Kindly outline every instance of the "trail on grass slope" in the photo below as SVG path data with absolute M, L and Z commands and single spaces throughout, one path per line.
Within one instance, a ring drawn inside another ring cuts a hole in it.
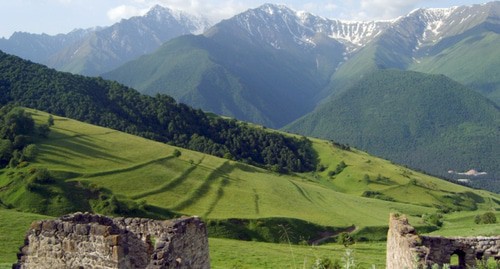
M 228 160 L 220 166 L 214 170 L 209 174 L 201 185 L 197 188 L 184 200 L 179 203 L 175 206 L 171 208 L 172 210 L 179 211 L 184 209 L 190 206 L 196 202 L 201 198 L 208 193 L 211 186 L 216 180 L 223 176 L 227 174 L 226 170 L 231 170 L 233 169 Z
M 172 180 L 154 189 L 138 194 L 131 196 L 132 199 L 137 200 L 135 199 L 140 199 L 145 197 L 162 193 L 172 189 L 178 186 L 188 178 L 189 174 L 195 170 L 204 159 L 206 157 L 204 156 L 195 164 L 194 164 L 190 167 L 184 171 L 178 176 Z
M 129 167 L 112 170 L 93 173 L 84 174 L 83 177 L 85 178 L 89 178 L 108 175 L 118 173 L 129 172 L 146 166 L 155 163 L 163 161 L 168 160 L 175 157 L 173 155 L 169 155 L 169 156 L 151 160 L 146 162 L 135 165 Z

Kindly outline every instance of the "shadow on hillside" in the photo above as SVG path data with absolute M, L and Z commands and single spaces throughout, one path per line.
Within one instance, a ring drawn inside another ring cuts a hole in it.
M 107 149 L 103 147 L 89 141 L 89 137 L 93 135 L 85 136 L 77 136 L 77 137 L 59 133 L 57 134 L 58 138 L 56 139 L 51 139 L 52 143 L 47 144 L 42 146 L 41 151 L 42 155 L 48 154 L 64 158 L 71 156 L 75 158 L 89 158 L 102 159 L 118 163 L 126 163 L 130 162 L 130 160 L 113 155 L 106 152 Z M 70 165 L 71 164 L 63 163 L 66 165 Z M 45 158 L 50 160 L 52 158 Z

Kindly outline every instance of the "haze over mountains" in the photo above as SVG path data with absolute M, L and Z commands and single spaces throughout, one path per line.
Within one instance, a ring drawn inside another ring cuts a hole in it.
M 312 110 L 322 98 L 340 92 L 364 74 L 378 69 L 395 68 L 406 70 L 417 70 L 435 73 L 443 73 L 490 98 L 498 104 L 500 87 L 499 61 L 498 42 L 500 2 L 492 2 L 488 4 L 444 9 L 420 9 L 396 20 L 383 22 L 346 22 L 326 19 L 302 12 L 296 12 L 284 6 L 268 4 L 248 11 L 215 25 L 201 36 L 181 38 L 165 44 L 154 54 L 131 62 L 103 76 L 122 82 L 151 95 L 157 92 L 168 93 L 180 101 L 209 111 L 280 128 Z M 186 75 L 184 84 L 178 85 L 177 75 Z M 189 70 L 192 74 L 187 74 L 181 70 Z M 194 57 L 192 51 L 198 52 Z M 211 89 L 209 95 L 206 89 Z
M 160 92 L 168 93 L 178 100 L 209 111 L 267 125 L 275 128 L 279 128 L 311 111 L 320 99 L 326 95 L 325 88 L 330 82 L 330 77 L 349 54 L 367 43 L 384 29 L 389 26 L 388 22 L 351 23 L 321 18 L 310 14 L 293 11 L 285 6 L 267 4 L 258 8 L 249 10 L 230 19 L 221 22 L 205 32 L 202 36 L 186 36 L 165 44 L 155 53 L 131 62 L 103 76 L 119 81 L 149 94 Z M 178 83 L 179 70 L 191 70 L 182 80 L 182 85 Z M 139 71 L 141 75 L 132 75 Z M 199 52 L 195 56 L 192 51 Z
M 189 14 L 159 6 L 155 6 L 146 15 L 123 20 L 109 27 L 97 27 L 93 29 L 78 29 L 66 34 L 61 34 L 54 36 L 16 32 L 8 39 L 0 38 L 0 50 L 40 63 L 47 65 L 61 71 L 66 71 L 79 74 L 95 76 L 113 69 L 130 60 L 144 54 L 152 52 L 165 42 L 175 37 L 190 33 L 201 33 L 211 25 L 206 18 L 198 17 Z
M 386 158 L 442 176 L 449 170 L 466 171 L 473 168 L 488 173 L 489 180 L 499 189 L 497 177 L 500 136 L 500 68 L 500 1 L 485 4 L 439 9 L 418 9 L 405 16 L 389 21 L 353 22 L 322 18 L 305 12 L 298 12 L 282 5 L 267 4 L 247 11 L 207 28 L 208 24 L 205 19 L 188 17 L 160 7 L 155 7 L 147 15 L 126 20 L 104 29 L 82 30 L 47 38 L 36 35 L 16 34 L 8 40 L 0 40 L 0 49 L 66 71 L 90 75 L 99 75 L 125 84 L 147 94 L 165 93 L 181 102 L 208 111 L 263 125 L 350 144 Z M 432 86 L 444 86 L 445 90 L 438 87 L 422 88 L 422 81 L 431 81 Z M 23 52 L 9 51 L 7 44 L 19 49 L 22 36 Z M 398 69 L 402 72 L 377 72 L 385 69 Z M 415 71 L 446 76 L 425 75 L 406 71 Z M 48 42 L 57 43 L 48 48 Z M 447 161 L 435 163 L 445 157 Z

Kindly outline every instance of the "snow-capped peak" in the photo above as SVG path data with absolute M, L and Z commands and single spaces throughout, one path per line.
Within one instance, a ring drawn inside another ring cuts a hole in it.
M 187 26 L 191 29 L 190 33 L 199 34 L 208 28 L 211 24 L 208 19 L 179 10 L 175 10 L 159 5 L 155 5 L 143 16 L 151 18 L 159 22 L 167 20 L 172 19 L 181 24 Z
M 350 52 L 364 45 L 379 34 L 390 25 L 390 22 L 379 22 L 375 21 L 367 22 L 354 22 L 328 19 L 303 11 L 295 11 L 283 5 L 265 4 L 255 9 L 251 9 L 243 13 L 236 16 L 237 23 L 251 35 L 260 39 L 278 49 L 282 47 L 278 32 L 282 33 L 286 36 L 292 36 L 294 41 L 300 45 L 311 46 L 315 46 L 315 35 L 322 34 L 345 44 Z
M 248 10 L 238 15 L 233 18 L 239 26 L 243 29 L 253 38 L 268 44 L 277 49 L 281 49 L 291 40 L 301 46 L 315 47 L 317 38 L 328 37 L 345 45 L 347 54 L 360 49 L 380 35 L 390 30 L 392 32 L 401 30 L 402 35 L 415 42 L 415 50 L 427 45 L 435 44 L 448 36 L 458 34 L 468 29 L 469 25 L 474 25 L 479 15 L 484 17 L 491 13 L 484 5 L 479 5 L 442 8 L 417 9 L 404 16 L 392 20 L 378 21 L 353 21 L 329 19 L 303 11 L 295 11 L 283 5 L 265 4 L 257 8 Z M 498 1 L 490 5 L 496 7 Z M 408 24 L 413 27 L 407 28 Z
M 417 9 L 402 17 L 394 23 L 387 34 L 395 34 L 404 39 L 407 44 L 411 44 L 413 52 L 421 51 L 426 54 L 426 49 L 440 42 L 446 38 L 459 35 L 471 29 L 488 20 L 490 16 L 496 17 L 500 10 L 500 2 L 496 1 L 481 5 L 463 6 L 457 6 L 446 8 L 437 8 Z

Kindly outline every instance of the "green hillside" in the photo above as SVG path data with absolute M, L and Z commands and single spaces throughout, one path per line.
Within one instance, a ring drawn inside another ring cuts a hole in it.
M 487 31 L 487 29 L 474 29 L 475 33 L 462 39 L 458 43 L 455 39 L 442 41 L 441 43 L 452 42 L 452 45 L 444 46 L 446 45 L 437 46 L 424 56 L 418 57 L 416 61 L 409 67 L 412 70 L 434 74 L 443 74 L 469 87 L 478 91 L 498 104 L 500 104 L 500 68 L 500 52 L 497 45 L 500 41 L 500 36 L 498 33 Z
M 39 152 L 35 160 L 24 166 L 2 169 L 0 173 L 0 199 L 2 207 L 53 216 L 75 211 L 91 211 L 113 215 L 140 216 L 159 218 L 168 218 L 180 215 L 199 215 L 208 221 L 210 236 L 223 237 L 234 231 L 224 226 L 226 219 L 255 220 L 253 233 L 265 234 L 264 230 L 279 232 L 274 225 L 281 222 L 294 229 L 290 236 L 310 240 L 316 235 L 307 232 L 319 224 L 331 230 L 355 225 L 360 238 L 367 238 L 366 232 L 373 227 L 379 231 L 374 237 L 384 235 L 389 212 L 400 212 L 410 215 L 413 223 L 420 227 L 430 227 L 433 223 L 425 223 L 420 216 L 432 214 L 439 208 L 444 212 L 457 209 L 464 210 L 476 209 L 475 213 L 498 209 L 500 197 L 483 191 L 476 191 L 397 166 L 389 162 L 356 150 L 343 147 L 324 140 L 312 140 L 314 149 L 318 153 L 321 165 L 320 171 L 296 174 L 278 174 L 253 166 L 167 145 L 124 133 L 60 117 L 54 116 L 54 124 L 48 138 L 40 138 L 36 142 Z M 214 266 L 221 268 L 235 260 L 230 261 L 224 249 L 231 244 L 237 249 L 260 246 L 253 244 L 233 243 L 223 240 L 211 240 L 211 250 L 218 261 Z M 4 254 L 0 263 L 13 261 L 5 257 L 14 253 L 19 241 L 14 235 L 23 236 L 19 227 L 0 249 Z M 2 220 L 23 214 L 19 221 L 26 222 L 21 226 L 26 228 L 30 220 L 44 217 L 2 210 Z M 274 260 L 281 261 L 290 255 L 287 245 L 271 245 Z M 50 180 L 30 182 L 32 172 L 47 168 L 50 173 Z M 49 115 L 43 112 L 29 110 L 38 125 L 47 122 Z M 247 256 L 246 266 L 257 266 L 253 257 Z M 367 198 L 366 191 L 376 191 L 382 196 Z M 8 225 L 0 225 L 1 233 L 7 229 L 14 229 Z M 342 161 L 346 166 L 340 171 L 336 169 Z M 314 259 L 314 253 L 299 259 Z M 383 257 L 375 255 L 372 262 Z M 488 229 L 479 226 L 477 232 Z M 301 251 L 309 251 L 305 246 Z M 320 255 L 327 252 L 327 248 Z
M 313 171 L 317 164 L 308 139 L 297 139 L 255 128 L 250 128 L 233 120 L 210 115 L 177 102 L 172 98 L 165 95 L 147 96 L 117 83 L 97 78 L 91 78 L 59 72 L 0 52 L 0 104 L 16 104 L 107 127 L 163 142 L 230 159 L 238 160 L 270 169 L 282 171 Z
M 394 161 L 438 175 L 447 176 L 448 170 L 466 171 L 472 168 L 487 172 L 493 183 L 499 175 L 497 158 L 500 154 L 500 148 L 492 145 L 499 145 L 500 110 L 494 103 L 444 76 L 392 70 L 385 70 L 372 73 L 343 93 L 323 105 L 314 112 L 304 117 L 285 129 L 306 135 L 320 137 L 353 145 L 376 155 L 385 157 Z M 494 190 L 499 192 L 500 188 L 497 182 Z
M 12 268 L 12 264 L 16 261 L 16 256 L 18 249 L 24 242 L 24 237 L 32 222 L 36 220 L 52 218 L 53 217 L 36 214 L 15 211 L 6 209 L 0 205 L 0 268 L 4 269 Z
M 301 219 L 320 224 L 334 226 L 348 226 L 354 224 L 358 226 L 385 225 L 389 211 L 398 211 L 415 215 L 435 210 L 437 206 L 464 209 L 480 206 L 473 200 L 466 197 L 475 197 L 473 193 L 485 194 L 400 167 L 356 150 L 341 150 L 327 141 L 315 140 L 312 144 L 319 154 L 323 172 L 318 172 L 290 175 L 274 173 L 252 166 L 166 145 L 119 132 L 54 116 L 55 122 L 49 137 L 38 142 L 39 155 L 33 163 L 26 168 L 7 169 L 2 175 L 3 190 L 2 199 L 4 204 L 27 210 L 31 208 L 23 205 L 24 201 L 18 204 L 16 198 L 22 193 L 11 194 L 19 182 L 11 182 L 9 175 L 21 173 L 33 168 L 47 168 L 56 181 L 54 185 L 69 188 L 105 188 L 118 198 L 130 199 L 183 214 L 193 214 L 212 219 L 285 217 Z M 391 197 L 395 201 L 388 201 L 361 197 L 366 190 L 377 191 Z M 462 192 L 463 203 L 451 203 L 447 200 Z M 43 122 L 47 114 L 33 111 L 36 121 Z M 336 175 L 330 176 L 341 161 L 347 166 Z M 37 213 L 57 215 L 46 208 Z M 19 192 L 31 193 L 19 188 Z M 48 205 L 52 201 L 46 197 Z M 90 184 L 75 184 L 79 182 Z

